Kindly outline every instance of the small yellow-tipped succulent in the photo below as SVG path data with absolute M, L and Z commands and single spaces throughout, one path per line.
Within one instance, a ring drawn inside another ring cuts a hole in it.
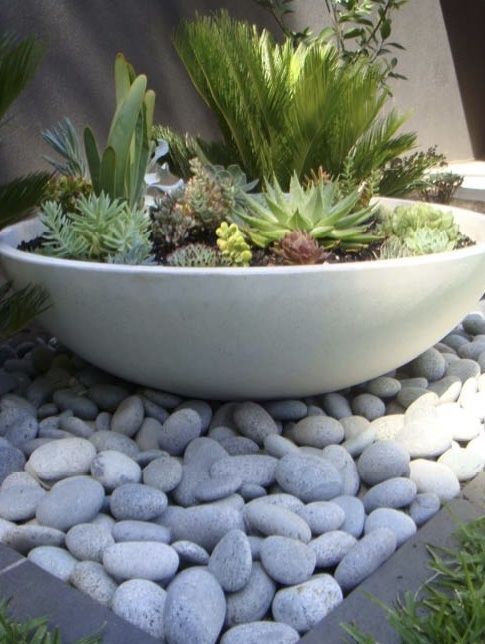
M 230 265 L 239 266 L 248 266 L 252 258 L 251 250 L 238 226 L 235 223 L 229 224 L 223 221 L 216 231 L 217 239 L 217 245 L 223 257 L 227 259 Z

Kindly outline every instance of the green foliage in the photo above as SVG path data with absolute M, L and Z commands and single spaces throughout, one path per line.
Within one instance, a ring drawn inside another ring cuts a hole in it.
M 223 221 L 216 231 L 217 239 L 217 245 L 222 255 L 231 266 L 249 266 L 252 256 L 251 250 L 238 226 L 235 223 L 229 224 Z
M 176 132 L 170 127 L 162 125 L 154 125 L 152 135 L 154 139 L 167 141 L 169 149 L 167 160 L 171 173 L 186 180 L 190 179 L 192 174 L 190 162 L 193 158 L 197 157 L 205 164 L 210 164 L 209 159 L 216 159 L 219 164 L 223 166 L 229 166 L 237 164 L 237 155 L 232 152 L 221 141 L 205 141 L 199 137 L 195 137 L 187 133 L 183 136 Z
M 383 168 L 378 190 L 379 194 L 384 196 L 395 197 L 405 196 L 413 191 L 425 189 L 429 185 L 428 172 L 433 168 L 445 165 L 446 161 L 445 156 L 437 152 L 436 146 L 432 146 L 426 151 L 420 151 L 404 157 L 397 157 L 386 164 Z
M 208 17 L 200 17 L 191 22 L 183 22 L 175 33 L 175 46 L 198 92 L 215 114 L 223 137 L 223 145 L 200 146 L 211 163 L 225 163 L 228 158 L 239 165 L 250 178 L 275 178 L 287 190 L 293 171 L 301 179 L 321 167 L 334 178 L 342 173 L 345 161 L 352 156 L 358 184 L 371 173 L 414 145 L 414 134 L 397 134 L 405 119 L 395 111 L 380 117 L 388 94 L 382 90 L 380 69 L 361 56 L 343 65 L 336 47 L 315 43 L 294 48 L 288 39 L 280 46 L 265 29 L 260 33 L 248 23 L 232 20 L 225 11 Z
M 412 255 L 421 255 L 452 250 L 457 245 L 462 237 L 451 212 L 446 212 L 425 204 L 414 204 L 410 206 L 400 206 L 390 211 L 385 209 L 381 209 L 379 231 L 387 237 L 380 250 L 380 258 L 382 259 Z
M 213 267 L 227 265 L 220 253 L 216 250 L 205 244 L 199 243 L 193 243 L 180 248 L 168 255 L 167 260 L 167 264 L 171 266 L 186 267 Z
M 186 185 L 183 200 L 186 210 L 191 213 L 194 218 L 198 219 L 204 228 L 214 229 L 225 218 L 241 204 L 245 193 L 249 191 L 256 185 L 257 181 L 247 183 L 245 175 L 237 165 L 226 167 L 202 163 L 197 157 L 190 161 L 192 176 Z
M 438 231 L 444 231 L 449 239 L 454 242 L 458 241 L 460 234 L 458 227 L 454 220 L 453 214 L 427 204 L 416 203 L 409 205 L 403 205 L 390 210 L 383 208 L 380 212 L 380 229 L 385 236 L 395 235 L 403 240 L 416 230 L 423 228 L 427 228 Z
M 50 305 L 47 293 L 41 287 L 29 285 L 15 292 L 11 290 L 11 282 L 0 285 L 0 340 L 2 341 L 19 332 L 36 317 L 48 309 Z
M 10 34 L 2 34 L 0 38 L 0 119 L 2 119 L 14 101 L 32 78 L 42 57 L 42 48 L 37 39 L 30 37 L 19 40 Z M 49 177 L 48 173 L 34 173 L 13 180 L 6 184 L 0 184 L 0 228 L 12 224 L 30 214 L 31 209 L 41 202 Z
M 464 178 L 463 176 L 450 172 L 442 172 L 438 173 L 432 173 L 427 176 L 425 184 L 420 191 L 420 197 L 425 201 L 444 204 L 449 204 L 458 188 L 462 185 Z
M 42 55 L 42 48 L 36 38 L 29 37 L 18 41 L 13 35 L 3 34 L 0 38 L 0 120 L 4 117 L 11 105 L 34 75 Z M 29 215 L 32 209 L 42 201 L 49 179 L 49 173 L 33 173 L 13 180 L 5 184 L 0 184 L 0 228 L 14 223 Z M 11 292 L 9 283 L 0 287 L 0 338 L 6 338 L 19 331 L 37 315 L 43 312 L 47 306 L 47 294 L 38 287 L 28 286 L 15 293 Z M 0 622 L 0 638 L 2 625 Z
M 458 546 L 457 550 L 443 549 L 439 551 L 430 550 L 432 559 L 430 565 L 433 575 L 430 581 L 414 595 L 408 592 L 403 599 L 398 599 L 395 607 L 390 607 L 376 599 L 372 598 L 384 610 L 390 624 L 404 644 L 468 644 L 485 641 L 485 583 L 484 579 L 485 567 L 485 518 L 482 517 L 459 527 L 457 536 Z M 343 625 L 344 629 L 349 633 L 358 644 L 377 644 L 374 638 L 365 634 L 355 625 Z
M 155 96 L 153 90 L 146 90 L 147 82 L 146 76 L 142 75 L 136 76 L 133 68 L 122 54 L 117 54 L 115 61 L 116 110 L 112 120 L 106 147 L 101 156 L 92 130 L 88 126 L 84 132 L 85 151 L 94 192 L 99 195 L 103 192 L 112 198 L 126 200 L 131 207 L 139 207 L 144 193 L 144 178 L 153 147 L 151 138 Z
M 77 200 L 81 196 L 89 196 L 92 192 L 92 187 L 91 183 L 82 177 L 78 176 L 64 175 L 54 175 L 49 181 L 47 185 L 43 201 L 54 201 L 59 203 L 64 212 L 69 212 L 75 209 Z
M 19 622 L 11 618 L 8 614 L 7 610 L 8 606 L 8 602 L 0 602 L 0 642 L 3 644 L 62 644 L 62 638 L 59 629 L 49 629 L 47 618 L 36 618 L 23 622 Z M 77 640 L 75 644 L 101 644 L 101 637 L 97 635 L 93 635 Z
M 36 38 L 30 37 L 19 40 L 12 34 L 1 34 L 0 40 L 0 119 L 4 117 L 11 105 L 33 77 L 42 57 L 43 49 Z
M 17 178 L 6 184 L 0 184 L 0 228 L 15 223 L 29 215 L 32 209 L 42 201 L 48 189 L 48 185 L 50 178 L 49 174 L 38 172 Z
M 65 160 L 61 163 L 49 157 L 43 157 L 63 176 L 85 178 L 87 171 L 86 162 L 79 138 L 78 134 L 69 118 L 66 117 L 50 130 L 46 130 L 42 132 L 42 138 Z
M 155 262 L 154 257 L 150 254 L 150 250 L 145 241 L 137 241 L 129 248 L 127 248 L 113 255 L 109 255 L 107 258 L 107 263 L 130 265 L 153 265 Z
M 315 36 L 308 26 L 301 32 L 293 32 L 285 22 L 285 16 L 293 13 L 292 0 L 253 0 L 258 4 L 269 11 L 286 37 L 290 38 L 296 47 L 300 42 L 311 43 L 317 40 L 324 42 L 332 39 L 338 49 L 343 60 L 348 61 L 360 56 L 366 57 L 370 62 L 380 60 L 382 77 L 385 82 L 386 77 L 406 78 L 394 71 L 397 65 L 397 58 L 392 55 L 392 51 L 405 49 L 399 43 L 390 41 L 392 26 L 391 13 L 405 5 L 408 0 L 325 0 L 325 5 L 332 24 Z
M 412 253 L 405 243 L 399 237 L 392 235 L 383 241 L 379 249 L 378 259 L 393 259 L 411 256 Z
M 179 246 L 188 238 L 190 231 L 198 226 L 198 222 L 191 214 L 187 212 L 183 205 L 183 201 L 185 190 L 185 186 L 163 194 L 156 199 L 155 206 L 151 211 L 152 219 L 152 229 L 154 238 L 172 246 Z
M 304 189 L 295 173 L 291 180 L 289 194 L 284 193 L 278 182 L 274 180 L 273 184 L 266 183 L 265 192 L 260 195 L 246 195 L 246 211 L 241 210 L 237 212 L 237 216 L 247 227 L 249 236 L 256 245 L 265 247 L 272 242 L 279 241 L 288 233 L 294 231 L 304 231 L 320 241 L 324 247 L 328 248 L 338 245 L 347 250 L 356 250 L 379 238 L 367 231 L 374 213 L 374 208 L 367 207 L 356 210 L 360 197 L 359 190 L 355 191 L 341 199 L 338 185 L 332 182 L 311 184 Z
M 279 241 L 274 250 L 275 254 L 281 257 L 285 263 L 289 264 L 304 265 L 320 263 L 325 260 L 328 254 L 309 233 L 298 230 L 288 233 Z
M 44 234 L 45 241 L 40 252 L 47 255 L 72 259 L 99 261 L 106 261 L 111 257 L 128 252 L 135 247 L 140 247 L 136 252 L 143 256 L 141 249 L 144 249 L 144 260 L 150 260 L 151 245 L 149 238 L 150 221 L 142 211 L 130 208 L 127 203 L 119 200 L 111 200 L 109 196 L 103 193 L 99 195 L 81 196 L 76 202 L 76 208 L 71 212 L 63 213 L 61 206 L 53 201 L 43 204 L 41 220 L 47 230 Z

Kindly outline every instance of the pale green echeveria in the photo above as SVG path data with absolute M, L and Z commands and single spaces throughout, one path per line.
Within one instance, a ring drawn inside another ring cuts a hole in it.
M 151 260 L 150 225 L 149 217 L 140 209 L 130 208 L 126 201 L 113 200 L 103 192 L 99 195 L 92 194 L 88 197 L 82 196 L 77 200 L 75 211 L 64 214 L 59 203 L 51 201 L 45 203 L 42 208 L 41 220 L 46 229 L 43 235 L 45 241 L 40 250 L 42 254 L 63 258 L 93 261 L 113 261 L 114 257 L 130 257 L 130 251 L 136 248 L 137 263 L 144 263 Z
M 380 237 L 367 231 L 374 217 L 375 206 L 359 207 L 360 193 L 357 189 L 341 199 L 337 183 L 327 182 L 310 183 L 306 188 L 302 186 L 296 174 L 291 179 L 289 192 L 285 193 L 275 178 L 272 183 L 266 182 L 264 192 L 259 195 L 245 195 L 244 209 L 238 209 L 230 218 L 245 230 L 255 245 L 263 247 L 280 240 L 289 233 L 297 230 L 306 232 L 316 239 L 326 248 L 338 246 L 348 250 L 359 250 Z
M 405 239 L 405 244 L 413 255 L 423 255 L 433 253 L 443 252 L 453 250 L 456 241 L 450 239 L 446 231 L 442 230 L 434 229 L 427 227 L 423 227 L 409 233 Z
M 449 211 L 445 211 L 427 204 L 421 203 L 416 204 L 399 206 L 392 210 L 382 209 L 379 217 L 380 221 L 379 226 L 380 230 L 387 236 L 394 235 L 403 240 L 416 230 L 423 228 L 445 232 L 449 240 L 455 242 L 459 239 L 460 233 L 459 229 L 454 220 L 453 214 Z

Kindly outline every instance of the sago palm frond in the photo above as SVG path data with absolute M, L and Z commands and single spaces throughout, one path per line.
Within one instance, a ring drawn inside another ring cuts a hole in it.
M 380 119 L 364 132 L 355 144 L 352 151 L 354 170 L 361 177 L 369 176 L 373 170 L 383 167 L 388 162 L 414 147 L 416 143 L 416 135 L 412 133 L 397 134 L 407 117 L 400 115 L 393 109 L 385 118 Z
M 175 46 L 198 92 L 216 115 L 226 146 L 235 150 L 249 178 L 271 174 L 271 143 L 274 136 L 281 131 L 281 124 L 290 98 L 288 91 L 297 60 L 289 43 L 281 46 L 275 44 L 270 34 L 264 30 L 260 36 L 255 28 L 246 23 L 231 20 L 225 11 L 213 16 L 198 18 L 195 22 L 183 22 L 175 34 Z
M 23 218 L 29 213 L 29 211 L 40 203 L 44 195 L 50 176 L 48 173 L 39 172 L 30 174 L 13 180 L 6 184 L 0 185 L 0 228 L 10 225 Z
M 367 168 L 373 169 L 414 144 L 414 135 L 396 136 L 396 129 L 405 119 L 394 114 L 386 119 L 380 116 L 388 96 L 382 89 L 380 70 L 361 58 L 344 64 L 334 46 L 315 43 L 295 48 L 288 39 L 280 46 L 265 29 L 260 33 L 248 23 L 232 20 L 225 11 L 207 17 L 199 17 L 191 22 L 184 22 L 175 34 L 175 46 L 198 92 L 216 115 L 228 157 L 239 164 L 250 178 L 276 178 L 286 190 L 294 170 L 301 180 L 320 167 L 334 177 L 341 174 L 349 155 L 356 155 L 360 161 L 354 164 L 359 180 L 366 178 Z M 211 153 L 221 155 L 221 146 L 208 151 L 209 161 L 221 163 L 220 158 L 210 158 Z
M 5 283 L 0 288 L 0 342 L 20 331 L 30 322 L 39 315 L 49 308 L 49 298 L 45 290 L 36 285 L 29 285 L 16 292 L 11 290 L 11 283 Z
M 34 74 L 42 55 L 42 47 L 34 37 L 30 37 L 20 40 L 10 34 L 0 35 L 0 119 L 4 116 L 11 104 L 23 90 Z

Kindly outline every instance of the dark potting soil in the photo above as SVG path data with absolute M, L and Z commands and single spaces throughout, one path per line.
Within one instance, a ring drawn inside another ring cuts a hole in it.
M 379 252 L 383 241 L 379 240 L 362 249 L 350 252 L 343 249 L 335 248 L 330 251 L 323 263 L 334 264 L 376 260 L 379 259 Z M 285 265 L 284 260 L 269 249 L 253 248 L 251 266 L 270 266 Z M 167 256 L 175 250 L 174 246 L 152 238 L 152 246 L 156 266 L 167 265 Z M 206 231 L 194 231 L 187 239 L 185 245 L 193 243 L 203 243 L 217 250 L 213 240 L 213 235 Z M 43 247 L 46 240 L 42 235 L 30 240 L 21 242 L 17 248 L 22 251 L 29 252 L 36 252 Z M 463 235 L 457 245 L 457 249 L 475 245 L 473 239 Z

